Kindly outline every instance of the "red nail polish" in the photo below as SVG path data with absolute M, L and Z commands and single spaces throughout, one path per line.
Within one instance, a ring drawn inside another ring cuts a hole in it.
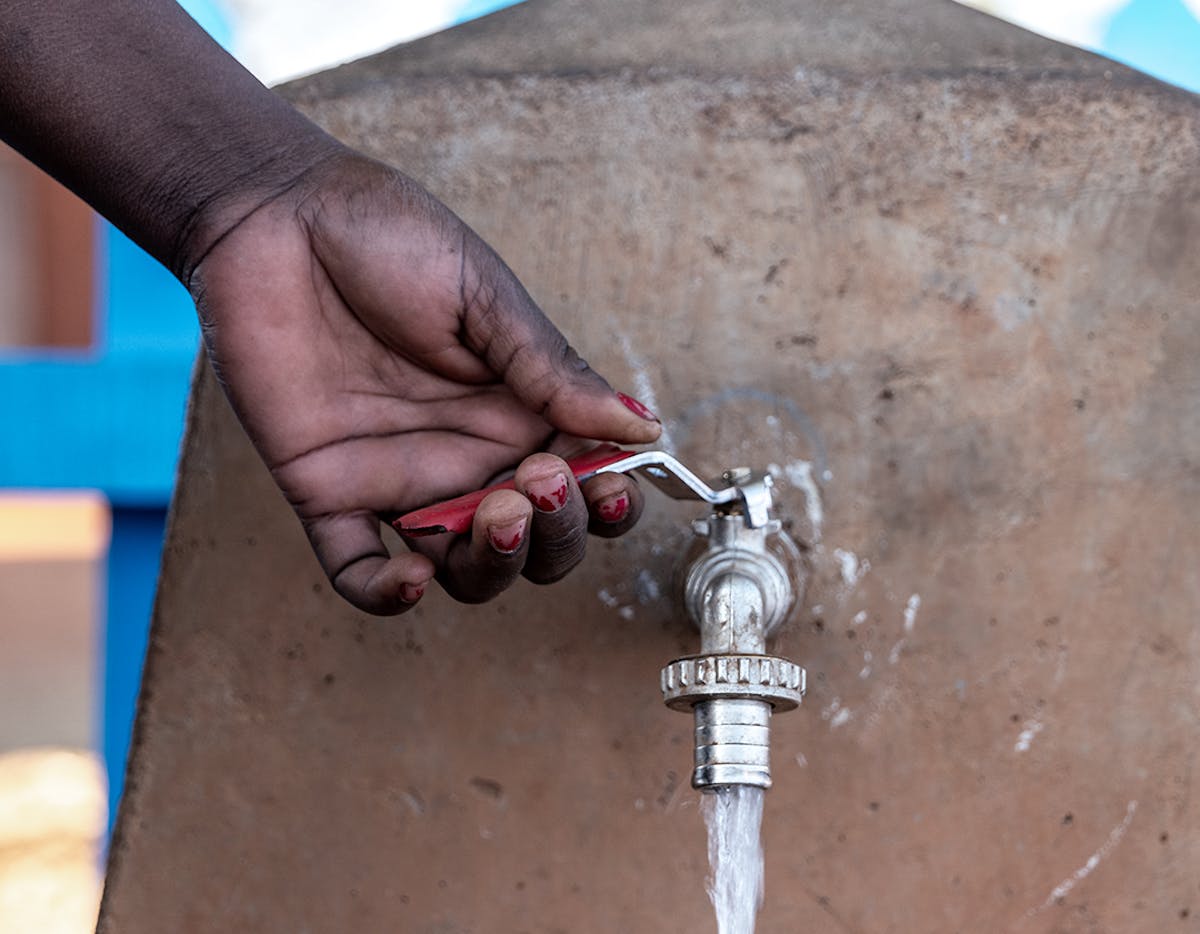
M 412 604 L 420 600 L 425 591 L 425 587 L 421 585 L 406 584 L 401 587 L 401 598 L 406 602 Z
M 621 392 L 617 392 L 616 394 L 620 401 L 631 411 L 640 418 L 650 421 L 658 422 L 659 420 L 656 415 L 641 402 Z
M 505 554 L 512 554 L 518 550 L 524 537 L 526 525 L 526 520 L 522 519 L 501 527 L 489 527 L 488 532 L 492 546 L 498 551 Z
M 558 474 L 547 480 L 531 481 L 526 488 L 526 494 L 535 507 L 543 512 L 554 512 L 560 509 L 566 503 L 569 493 L 569 489 L 566 477 L 562 474 Z
M 628 494 L 622 493 L 617 496 L 600 502 L 596 507 L 597 512 L 604 521 L 614 523 L 624 518 L 628 511 L 630 503 Z

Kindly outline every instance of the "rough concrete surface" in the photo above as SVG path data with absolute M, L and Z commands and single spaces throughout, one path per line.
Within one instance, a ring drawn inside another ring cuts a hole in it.
M 534 3 L 291 86 L 285 92 L 342 139 L 407 168 L 493 242 L 594 366 L 665 415 L 668 445 L 703 473 L 733 464 L 778 465 L 783 509 L 807 547 L 815 582 L 776 649 L 809 667 L 806 705 L 776 721 L 765 833 L 768 883 L 759 932 L 1157 932 L 1194 929 L 1200 914 L 1200 800 L 1190 796 L 1197 748 L 1200 566 L 1200 112 L 1195 98 L 946 3 L 885 2 Z M 660 706 L 657 669 L 697 645 L 670 590 L 688 512 L 652 494 L 648 519 L 621 542 L 595 543 L 586 565 L 552 589 L 522 585 L 487 607 L 459 607 L 436 594 L 400 621 L 366 619 L 331 596 L 293 518 L 252 453 L 206 371 L 197 382 L 124 804 L 100 924 L 104 931 L 581 932 L 712 930 L 701 819 L 688 787 L 691 720 Z

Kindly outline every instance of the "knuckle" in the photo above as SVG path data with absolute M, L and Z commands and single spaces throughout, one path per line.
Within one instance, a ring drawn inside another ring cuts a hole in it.
M 578 523 L 561 534 L 540 543 L 526 566 L 524 574 L 527 579 L 536 584 L 544 584 L 553 583 L 561 579 L 579 564 L 585 556 L 587 532 L 584 525 Z

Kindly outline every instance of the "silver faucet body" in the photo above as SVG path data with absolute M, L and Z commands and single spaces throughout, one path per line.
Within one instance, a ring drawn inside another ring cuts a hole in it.
M 704 792 L 732 784 L 771 787 L 769 756 L 771 714 L 798 707 L 805 690 L 805 671 L 789 660 L 766 654 L 766 643 L 790 613 L 797 596 L 789 570 L 769 547 L 786 543 L 779 521 L 771 517 L 770 477 L 755 478 L 745 471 L 730 471 L 724 476 L 743 493 L 740 503 L 718 506 L 706 520 L 695 522 L 694 531 L 707 539 L 707 547 L 687 568 L 684 584 L 684 603 L 689 616 L 700 632 L 700 655 L 673 661 L 661 673 L 665 703 L 676 709 L 692 709 L 695 720 L 695 762 L 691 784 Z
M 641 453 L 598 472 L 638 470 L 671 497 L 704 501 L 713 509 L 707 518 L 693 523 L 694 532 L 707 540 L 707 546 L 686 569 L 683 597 L 687 613 L 700 632 L 700 654 L 674 660 L 661 671 L 661 688 L 668 707 L 693 713 L 695 720 L 695 764 L 691 785 L 706 792 L 734 784 L 770 788 L 769 742 L 771 714 L 797 708 L 805 691 L 805 669 L 786 659 L 766 654 L 766 641 L 787 618 L 803 585 L 798 557 L 787 568 L 776 552 L 798 554 L 772 512 L 772 478 L 741 468 L 725 471 L 722 488 L 712 488 L 668 454 L 656 451 Z

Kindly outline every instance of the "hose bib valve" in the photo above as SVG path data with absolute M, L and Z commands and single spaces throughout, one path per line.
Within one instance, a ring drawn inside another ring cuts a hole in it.
M 674 660 L 661 671 L 661 686 L 665 702 L 672 709 L 693 712 L 695 720 L 695 766 L 691 782 L 695 788 L 709 792 L 730 784 L 770 788 L 769 731 L 771 714 L 798 707 L 805 692 L 805 670 L 790 660 L 766 654 L 766 643 L 785 620 L 797 600 L 803 577 L 798 551 L 772 514 L 772 478 L 742 469 L 725 471 L 722 488 L 712 489 L 672 457 L 661 452 L 647 452 L 630 459 L 644 463 L 621 463 L 620 470 L 637 469 L 663 490 L 678 499 L 699 499 L 713 507 L 709 516 L 692 524 L 697 535 L 706 540 L 706 547 L 686 568 L 683 597 L 687 612 L 701 634 L 700 654 Z
M 701 633 L 700 655 L 672 661 L 662 672 L 662 692 L 669 708 L 693 711 L 695 719 L 695 766 L 691 784 L 702 791 L 713 791 L 722 786 L 740 784 L 770 788 L 769 727 L 771 714 L 798 707 L 805 691 L 805 670 L 790 660 L 766 654 L 766 642 L 788 616 L 796 597 L 790 573 L 777 551 L 791 558 L 792 574 L 800 567 L 793 547 L 771 514 L 771 477 L 755 477 L 747 471 L 727 471 L 724 479 L 741 494 L 733 504 L 716 508 L 706 520 L 695 523 L 695 532 L 707 539 L 707 547 L 687 568 L 684 590 L 685 609 Z

